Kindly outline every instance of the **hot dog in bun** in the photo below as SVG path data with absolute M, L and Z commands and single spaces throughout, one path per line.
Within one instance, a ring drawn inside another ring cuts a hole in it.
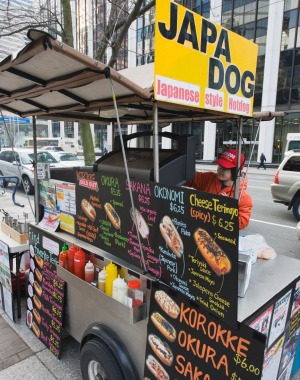
M 179 234 L 177 230 L 170 217 L 168 216 L 164 216 L 160 224 L 160 231 L 162 235 L 168 246 L 175 255 L 179 258 L 181 258 L 183 253 L 183 243 Z
M 113 225 L 116 229 L 120 229 L 121 223 L 119 215 L 117 213 L 113 207 L 110 203 L 105 203 L 104 208 L 109 219 Z
M 34 254 L 36 255 L 34 257 L 37 264 L 42 270 L 44 262 L 43 260 L 38 254 Z
M 39 339 L 40 336 L 40 330 L 36 323 L 33 321 L 31 325 L 31 327 L 35 334 Z
M 94 208 L 86 199 L 82 199 L 81 204 L 82 208 L 84 212 L 88 217 L 90 220 L 94 221 L 96 217 L 96 212 Z
M 42 295 L 42 288 L 38 282 L 36 281 L 35 280 L 33 286 L 35 291 L 39 297 Z
M 231 269 L 231 263 L 229 259 L 222 249 L 218 245 L 212 238 L 207 231 L 199 227 L 194 234 L 194 238 L 198 248 L 204 258 L 208 264 L 218 276 L 229 273 Z
M 40 310 L 41 310 L 42 305 L 40 300 L 39 299 L 35 294 L 33 297 L 33 301 L 36 307 Z
M 33 314 L 35 319 L 38 324 L 42 323 L 41 322 L 41 317 L 38 311 L 34 308 L 33 309 Z
M 164 342 L 157 336 L 151 333 L 148 337 L 148 341 L 152 349 L 158 358 L 165 364 L 169 366 L 171 366 L 173 361 L 173 354 L 169 346 L 166 342 Z
M 176 331 L 174 327 L 159 313 L 157 312 L 153 312 L 151 316 L 151 320 L 156 327 L 170 342 L 174 342 L 176 338 Z

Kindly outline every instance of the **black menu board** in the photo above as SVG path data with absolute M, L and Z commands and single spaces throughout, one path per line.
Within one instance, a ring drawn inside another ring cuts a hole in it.
M 76 236 L 81 239 L 107 251 L 154 276 L 224 320 L 229 322 L 237 319 L 238 253 L 238 201 L 232 198 L 220 196 L 180 187 L 173 187 L 131 178 L 130 185 L 125 177 L 103 175 L 91 171 L 79 170 L 76 173 L 77 182 L 76 187 L 77 212 L 76 221 Z M 133 205 L 130 198 L 129 187 L 132 193 Z
M 250 380 L 261 379 L 265 342 L 265 336 L 245 325 L 239 324 L 234 327 L 214 317 L 200 306 L 196 305 L 183 295 L 157 283 L 152 286 L 149 319 L 147 334 L 147 342 L 144 374 L 145 378 L 153 378 L 166 380 L 177 379 L 198 379 L 213 380 L 217 379 L 244 380 Z
M 63 311 L 65 282 L 56 275 L 56 266 L 58 262 L 58 256 L 62 246 L 61 242 L 45 232 L 38 229 L 30 224 L 29 229 L 30 269 L 28 285 L 27 312 L 27 325 L 35 334 L 56 357 L 60 358 L 63 315 Z

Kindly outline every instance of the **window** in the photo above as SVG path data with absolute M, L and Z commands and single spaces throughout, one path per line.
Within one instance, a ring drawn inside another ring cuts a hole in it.
M 283 168 L 284 171 L 287 171 L 300 172 L 300 157 L 298 156 L 293 156 L 295 157 L 291 157 L 286 163 Z

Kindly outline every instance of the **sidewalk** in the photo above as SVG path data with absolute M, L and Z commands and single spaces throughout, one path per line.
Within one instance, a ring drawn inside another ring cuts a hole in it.
M 65 337 L 62 343 L 62 349 L 61 360 L 57 359 L 35 335 L 26 325 L 26 297 L 22 296 L 21 318 L 17 319 L 16 300 L 14 305 L 15 309 L 16 322 L 13 322 L 0 307 L 0 380 L 81 380 L 80 365 L 79 343 L 69 336 Z M 8 212 L 22 214 L 26 212 L 30 214 L 30 219 L 34 220 L 29 203 L 23 200 L 16 194 L 16 202 L 26 202 L 24 207 L 15 206 L 13 202 L 11 189 L 10 188 L 3 194 L 0 193 L 0 208 Z

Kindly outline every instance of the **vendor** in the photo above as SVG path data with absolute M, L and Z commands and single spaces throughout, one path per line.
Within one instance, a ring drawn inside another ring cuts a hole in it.
M 239 166 L 237 162 L 237 156 L 238 154 L 236 150 L 229 149 L 224 152 L 214 162 L 218 163 L 217 173 L 211 172 L 196 172 L 193 180 L 187 182 L 185 185 L 196 189 L 202 191 L 225 196 L 234 197 L 234 185 L 237 177 L 241 172 L 244 166 L 245 158 L 243 154 L 241 154 Z M 249 193 L 246 191 L 248 180 L 244 175 L 240 181 L 239 192 L 239 214 L 238 218 L 239 222 L 239 229 L 243 229 L 248 226 L 251 215 L 251 211 L 253 206 L 252 199 Z

